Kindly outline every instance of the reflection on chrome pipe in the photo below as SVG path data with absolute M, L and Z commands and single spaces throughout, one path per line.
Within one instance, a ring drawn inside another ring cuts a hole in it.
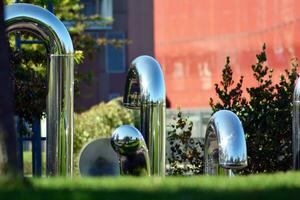
M 294 91 L 293 102 L 293 136 L 292 140 L 293 156 L 293 169 L 296 170 L 300 170 L 300 82 L 298 78 Z
M 6 32 L 8 33 L 18 31 L 22 31 L 29 32 L 33 34 L 43 41 L 46 47 L 49 57 L 47 73 L 48 81 L 48 90 L 46 114 L 47 114 L 47 151 L 46 155 L 47 159 L 46 174 L 49 176 L 59 175 L 64 176 L 72 176 L 73 160 L 73 85 L 74 79 L 73 70 L 74 66 L 73 61 L 74 52 L 71 38 L 64 24 L 50 12 L 40 7 L 28 4 L 18 3 L 5 7 L 5 22 L 7 27 Z
M 247 166 L 247 153 L 246 144 L 243 127 L 239 119 L 233 112 L 226 110 L 222 110 L 215 113 L 211 118 L 207 127 L 205 139 L 205 158 L 205 173 L 211 175 L 233 175 L 231 169 L 241 169 Z
M 127 77 L 123 102 L 126 107 L 140 110 L 141 121 L 140 130 L 146 141 L 149 151 L 151 171 L 151 175 L 161 176 L 165 176 L 165 106 L 166 108 L 165 100 L 166 96 L 165 89 L 165 84 L 161 68 L 158 62 L 153 58 L 149 56 L 140 56 L 133 60 L 128 72 Z
M 123 125 L 116 129 L 113 133 L 111 140 L 111 144 L 113 148 L 117 153 L 119 155 L 119 159 L 120 171 L 122 175 L 147 176 L 150 176 L 150 164 L 147 146 L 139 130 L 131 126 L 127 125 Z

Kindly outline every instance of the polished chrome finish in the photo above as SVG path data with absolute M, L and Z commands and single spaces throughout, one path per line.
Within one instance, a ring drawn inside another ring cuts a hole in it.
M 59 175 L 64 176 L 71 176 L 73 169 L 73 95 L 74 74 L 73 53 L 74 53 L 72 41 L 67 29 L 61 21 L 50 12 L 40 7 L 29 4 L 17 3 L 5 7 L 5 22 L 7 27 L 6 32 L 8 33 L 18 31 L 23 31 L 32 33 L 42 40 L 46 47 L 49 57 L 48 56 L 49 63 L 47 71 L 48 79 L 48 87 L 47 106 L 46 110 L 47 116 L 47 153 L 46 174 L 49 176 Z
M 211 118 L 207 127 L 205 139 L 205 148 L 204 152 L 205 156 L 205 173 L 211 175 L 232 175 L 231 169 L 241 169 L 247 166 L 247 151 L 246 144 L 243 127 L 239 119 L 233 112 L 226 110 L 222 110 L 215 113 Z
M 79 171 L 81 176 L 120 176 L 119 159 L 117 153 L 114 151 L 111 145 L 111 138 L 98 138 L 94 140 L 93 140 L 84 146 L 81 151 L 79 155 Z
M 125 91 L 123 102 L 126 107 L 136 109 L 140 109 L 140 113 L 141 121 L 140 130 L 146 141 L 149 151 L 151 170 L 151 175 L 161 176 L 165 176 L 165 109 L 166 105 L 165 101 L 166 95 L 163 73 L 159 64 L 155 59 L 149 56 L 140 56 L 133 60 L 132 62 L 127 75 Z
M 300 82 L 298 78 L 294 91 L 293 102 L 293 136 L 292 140 L 293 156 L 293 169 L 296 170 L 300 170 Z
M 17 3 L 5 7 L 5 22 L 7 27 L 6 30 L 7 32 L 18 31 L 25 31 L 33 33 L 43 41 L 49 49 L 49 54 L 74 54 L 73 44 L 70 36 L 68 31 L 64 25 L 57 17 L 47 10 L 35 5 L 22 3 Z
M 139 130 L 134 127 L 128 125 L 124 125 L 119 127 L 113 132 L 111 140 L 111 144 L 113 148 L 119 156 L 120 171 L 122 175 L 148 176 L 150 176 L 150 164 L 148 150 L 145 142 L 143 137 L 139 131 Z

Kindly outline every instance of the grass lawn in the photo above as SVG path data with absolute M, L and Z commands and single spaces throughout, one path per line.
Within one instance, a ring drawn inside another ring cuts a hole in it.
M 27 176 L 32 176 L 32 152 L 30 151 L 24 151 L 23 154 L 23 158 L 24 162 L 23 163 L 23 167 L 24 175 Z M 46 165 L 46 153 L 44 152 L 42 152 L 42 174 L 45 175 Z
M 254 175 L 246 177 L 210 177 L 206 176 L 192 177 L 170 177 L 162 178 L 154 177 L 150 178 L 136 177 L 125 177 L 83 178 L 66 179 L 60 178 L 42 178 L 38 179 L 28 178 L 23 181 L 10 180 L 5 178 L 0 179 L 0 199 L 5 199 L 9 200 L 16 199 L 28 199 L 32 200 L 37 199 L 50 200 L 57 199 L 95 199 L 99 200 L 106 199 L 108 200 L 117 199 L 121 200 L 126 199 L 143 199 L 141 200 L 153 199 L 157 200 L 164 199 L 223 199 L 240 199 L 244 200 L 249 199 L 283 199 L 287 200 L 296 199 L 300 200 L 300 173 L 291 172 L 287 173 L 281 173 L 270 175 Z

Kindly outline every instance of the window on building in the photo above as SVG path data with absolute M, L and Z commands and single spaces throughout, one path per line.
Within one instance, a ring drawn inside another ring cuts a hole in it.
M 82 12 L 84 15 L 89 17 L 90 16 L 99 15 L 100 17 L 105 18 L 105 19 L 101 21 L 101 23 L 93 21 L 86 21 L 85 23 L 89 24 L 88 25 L 86 29 L 87 30 L 92 30 L 90 31 L 96 30 L 111 29 L 111 24 L 113 16 L 113 0 L 81 0 L 81 3 L 83 3 L 84 7 L 82 10 Z
M 109 73 L 124 73 L 125 71 L 125 46 L 117 47 L 111 44 L 107 44 L 105 48 L 105 58 L 106 72 Z M 120 32 L 106 32 L 105 34 L 105 38 L 109 39 L 107 40 L 118 39 L 125 39 L 124 33 Z
M 113 16 L 113 6 L 112 8 L 113 3 L 111 2 L 114 0 L 81 0 L 82 4 L 83 2 L 84 7 L 82 11 L 84 15 L 89 16 L 98 15 L 105 18 L 112 18 Z

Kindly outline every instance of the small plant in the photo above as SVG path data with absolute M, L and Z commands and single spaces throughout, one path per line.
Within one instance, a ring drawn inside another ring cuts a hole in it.
M 247 95 L 244 94 L 242 89 L 243 81 L 243 77 L 240 78 L 237 84 L 234 84 L 233 73 L 230 64 L 230 60 L 228 56 L 225 67 L 222 72 L 222 80 L 219 84 L 215 84 L 215 89 L 220 101 L 215 102 L 211 97 L 210 104 L 214 112 L 223 109 L 231 110 L 237 114 L 243 125 L 245 133 L 247 146 L 248 158 L 248 167 L 242 173 L 246 174 L 253 173 L 266 172 L 285 171 L 290 169 L 292 165 L 292 111 L 293 93 L 295 82 L 298 76 L 297 71 L 298 66 L 296 58 L 291 60 L 291 68 L 281 75 L 278 83 L 273 83 L 273 70 L 268 67 L 266 63 L 267 59 L 266 51 L 266 46 L 263 44 L 262 52 L 256 56 L 257 60 L 256 64 L 252 65 L 253 75 L 256 81 L 256 86 L 246 88 Z
M 170 175 L 190 175 L 195 174 L 195 175 L 203 173 L 203 142 L 199 139 L 195 138 L 191 138 L 192 133 L 193 123 L 183 116 L 180 110 L 175 118 L 174 116 L 174 122 L 168 126 L 168 137 L 167 137 L 170 147 L 169 155 L 167 155 L 169 164 L 169 166 L 167 169 L 167 173 Z

